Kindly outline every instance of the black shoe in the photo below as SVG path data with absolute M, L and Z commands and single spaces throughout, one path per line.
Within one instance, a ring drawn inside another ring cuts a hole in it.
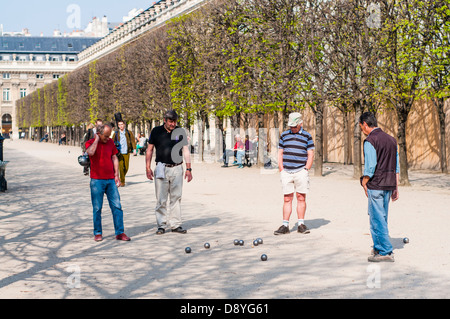
M 279 229 L 274 232 L 274 235 L 276 235 L 289 234 L 290 232 L 289 228 L 287 226 L 282 225 Z
M 165 229 L 161 228 L 158 228 L 157 232 L 156 233 L 157 235 L 161 235 L 165 233 Z
M 310 232 L 310 230 L 305 226 L 307 225 L 301 224 L 298 226 L 298 230 L 296 230 L 300 233 L 305 234 L 309 234 Z
M 228 164 L 225 164 L 220 167 L 228 167 Z
M 173 232 L 175 232 L 183 234 L 187 233 L 187 230 L 183 229 L 180 225 L 180 227 L 178 227 L 174 229 L 170 230 Z

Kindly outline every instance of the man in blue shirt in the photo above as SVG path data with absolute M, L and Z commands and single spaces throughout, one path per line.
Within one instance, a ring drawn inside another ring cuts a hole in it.
M 377 121 L 373 113 L 367 112 L 362 114 L 359 120 L 359 124 L 362 131 L 367 137 L 364 143 L 364 174 L 361 178 L 361 184 L 368 199 L 368 211 L 370 218 L 370 227 L 373 243 L 373 249 L 368 261 L 373 262 L 394 262 L 393 247 L 390 241 L 388 226 L 388 213 L 390 198 L 394 201 L 398 200 L 399 163 L 396 139 L 382 131 L 377 125 Z
M 133 133 L 127 129 L 124 121 L 118 121 L 118 125 L 119 131 L 115 132 L 112 138 L 115 143 L 119 143 L 120 147 L 119 162 L 119 171 L 120 175 L 121 185 L 123 188 L 125 185 L 125 178 L 129 168 L 130 159 L 130 155 L 136 148 L 136 141 Z

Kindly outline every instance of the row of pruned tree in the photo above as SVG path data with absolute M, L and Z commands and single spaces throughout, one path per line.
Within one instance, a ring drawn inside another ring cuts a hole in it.
M 67 75 L 37 90 L 16 103 L 19 127 L 65 126 L 93 122 L 98 118 L 112 120 L 116 112 L 121 112 L 128 121 L 134 123 L 139 123 L 159 118 L 162 108 L 171 105 L 170 86 L 170 72 L 168 63 L 167 38 L 167 33 L 165 29 L 158 29 L 108 55 L 85 66 L 79 68 Z
M 423 98 L 431 98 L 438 111 L 441 128 L 441 165 L 443 173 L 447 171 L 446 159 L 444 102 L 449 96 L 450 0 L 228 0 L 210 0 L 208 4 L 188 15 L 180 17 L 113 53 L 80 69 L 20 101 L 17 106 L 21 126 L 34 126 L 54 124 L 80 123 L 100 118 L 111 118 L 113 113 L 121 111 L 128 120 L 136 122 L 161 118 L 162 110 L 172 106 L 182 114 L 185 125 L 189 126 L 193 119 L 201 119 L 204 124 L 212 113 L 218 119 L 219 127 L 223 118 L 230 117 L 234 126 L 239 127 L 241 118 L 249 114 L 257 115 L 259 129 L 263 124 L 263 116 L 268 113 L 281 114 L 283 118 L 291 111 L 310 107 L 315 117 L 315 140 L 316 148 L 315 173 L 322 176 L 324 108 L 330 104 L 341 110 L 345 118 L 350 112 L 354 112 L 353 137 L 354 176 L 361 176 L 361 135 L 357 121 L 364 110 L 380 111 L 384 108 L 392 108 L 396 113 L 402 184 L 409 184 L 406 136 L 406 123 L 414 102 Z

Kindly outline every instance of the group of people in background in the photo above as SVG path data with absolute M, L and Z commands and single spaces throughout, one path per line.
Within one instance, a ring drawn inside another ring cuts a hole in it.
M 235 138 L 235 143 L 233 149 L 224 149 L 223 159 L 224 165 L 223 163 L 222 167 L 229 167 L 229 161 L 230 157 L 234 156 L 234 162 L 231 164 L 239 166 L 237 167 L 242 169 L 245 165 L 250 166 L 252 158 L 250 157 L 257 157 L 254 152 L 257 148 L 257 138 L 253 141 L 250 140 L 249 135 L 246 135 L 244 141 L 242 141 L 241 135 L 237 134 L 233 137 Z M 251 154 L 254 153 L 254 155 Z

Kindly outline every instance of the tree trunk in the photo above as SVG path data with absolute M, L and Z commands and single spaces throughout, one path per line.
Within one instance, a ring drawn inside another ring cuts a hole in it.
M 244 133 L 245 131 L 244 135 L 248 135 L 249 133 L 249 115 L 248 113 L 244 113 L 243 119 L 243 123 Z
M 314 111 L 315 117 L 315 139 L 314 143 L 315 145 L 314 168 L 314 176 L 323 176 L 323 130 L 324 132 L 323 125 L 323 104 L 317 107 L 315 113 Z
M 203 157 L 203 149 L 204 136 L 203 138 L 204 130 L 204 124 L 200 115 L 201 114 L 197 114 L 197 138 L 198 138 L 197 143 L 197 148 L 198 160 L 199 162 L 203 162 L 204 158 Z
M 258 152 L 257 156 L 258 160 L 257 167 L 261 168 L 264 167 L 265 162 L 265 158 L 267 146 L 267 129 L 264 128 L 264 113 L 262 112 L 258 112 L 258 129 L 257 127 L 258 135 Z
M 230 117 L 231 126 L 234 132 L 238 131 L 240 127 L 240 112 Z M 238 134 L 240 133 L 236 133 L 234 134 Z
M 406 125 L 408 116 L 408 112 L 404 111 L 408 108 L 404 107 L 397 107 L 398 127 L 398 133 L 397 133 L 399 148 L 400 174 L 400 185 L 405 186 L 410 186 L 408 171 L 407 145 L 406 142 Z
M 148 120 L 147 122 L 148 126 L 148 130 L 145 132 L 147 133 L 146 136 L 149 140 L 151 132 L 153 128 L 152 125 L 153 124 L 152 120 Z
M 225 151 L 226 146 L 225 139 L 224 131 L 223 118 L 221 117 L 216 116 L 215 119 L 215 126 L 216 130 L 215 135 L 215 158 L 216 162 L 220 162 Z
M 440 160 L 441 172 L 447 174 L 448 172 L 447 160 L 446 143 L 446 125 L 445 121 L 446 117 L 444 106 L 445 106 L 445 99 L 443 98 L 438 98 L 433 101 L 433 102 L 437 110 L 439 122 L 440 140 Z
M 353 163 L 354 169 L 353 178 L 358 179 L 363 175 L 362 167 L 362 159 L 361 136 L 361 130 L 359 126 L 359 119 L 362 114 L 363 108 L 360 102 L 355 102 L 355 117 L 353 129 Z
M 204 150 L 205 150 L 204 146 L 205 138 L 204 139 L 205 134 L 205 130 L 207 118 L 207 116 L 206 112 L 202 111 L 201 110 L 198 114 L 198 126 L 197 124 L 198 130 L 198 157 L 199 161 L 203 162 L 204 160 Z
M 285 106 L 283 110 L 283 115 L 282 113 L 283 119 L 283 125 L 282 123 L 283 127 L 279 130 L 282 132 L 287 128 L 288 120 L 289 120 L 289 116 L 290 112 L 288 108 Z
M 205 134 L 206 146 L 206 150 L 209 157 L 211 154 L 211 132 L 209 118 L 208 113 L 204 112 L 204 116 Z
M 344 165 L 350 165 L 351 163 L 351 148 L 349 134 L 348 111 L 344 111 L 342 112 L 343 116 L 343 129 L 344 141 L 343 139 L 344 147 Z

